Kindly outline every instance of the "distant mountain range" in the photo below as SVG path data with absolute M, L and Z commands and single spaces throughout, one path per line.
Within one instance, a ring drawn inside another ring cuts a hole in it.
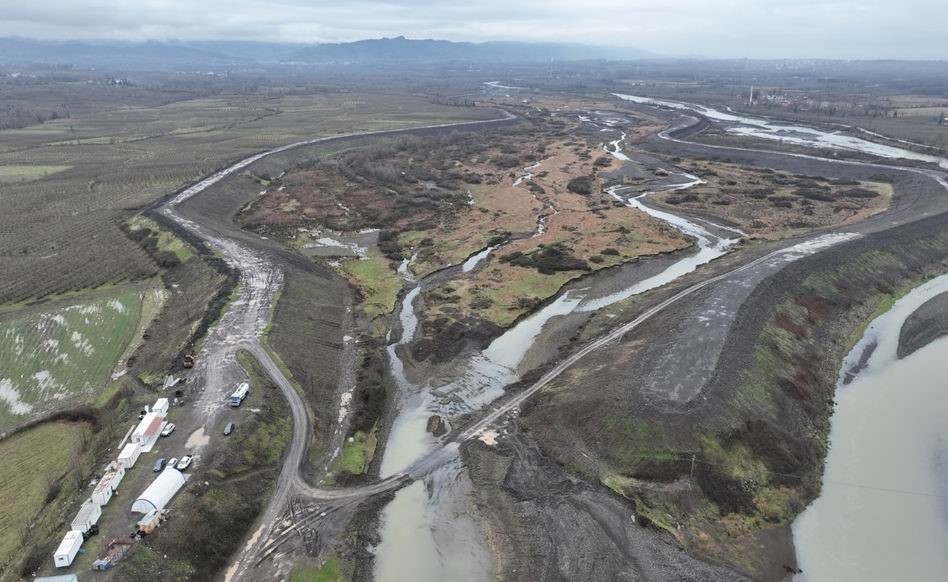
M 644 50 L 562 43 L 492 42 L 477 43 L 436 40 L 419 40 L 397 37 L 315 45 L 238 41 L 174 41 L 160 42 L 78 41 L 47 41 L 19 38 L 0 38 L 0 66 L 35 64 L 144 70 L 232 69 L 284 63 L 327 64 L 427 63 L 456 61 L 487 62 L 566 61 L 597 59 L 623 60 L 654 57 Z
M 321 44 L 301 49 L 293 58 L 306 63 L 414 62 L 461 61 L 495 62 L 528 61 L 561 61 L 603 59 L 636 59 L 654 56 L 645 51 L 578 44 L 560 43 L 493 42 L 475 43 L 425 39 L 420 40 L 397 37 L 393 38 L 372 39 L 346 43 Z

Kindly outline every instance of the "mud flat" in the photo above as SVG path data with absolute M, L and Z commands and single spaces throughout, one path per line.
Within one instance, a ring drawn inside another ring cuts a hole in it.
M 907 318 L 901 328 L 897 353 L 899 359 L 905 358 L 937 339 L 948 334 L 948 293 L 944 293 L 928 300 Z
M 916 346 L 905 359 L 898 358 L 906 326 L 916 330 L 933 309 L 944 307 L 948 276 L 939 277 L 917 288 L 897 302 L 890 311 L 874 320 L 861 340 L 845 360 L 838 387 L 821 494 L 793 524 L 794 540 L 802 573 L 794 577 L 795 582 L 912 580 L 921 582 L 943 580 L 948 568 L 948 441 L 948 396 L 943 380 L 948 371 L 948 339 L 940 338 L 923 347 Z M 865 361 L 864 366 L 846 386 L 842 380 Z

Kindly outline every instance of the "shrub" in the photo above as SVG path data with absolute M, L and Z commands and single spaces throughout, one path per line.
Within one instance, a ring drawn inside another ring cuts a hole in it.
M 580 176 L 570 180 L 567 185 L 567 189 L 572 192 L 583 195 L 588 195 L 592 193 L 593 180 L 588 176 Z
M 844 197 L 853 198 L 870 199 L 879 196 L 879 193 L 873 190 L 862 188 L 852 188 L 840 192 L 840 195 Z

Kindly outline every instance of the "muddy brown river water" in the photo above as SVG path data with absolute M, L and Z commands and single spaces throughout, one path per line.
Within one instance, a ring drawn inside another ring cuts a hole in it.
M 932 582 L 948 580 L 948 388 L 948 337 L 937 340 L 900 361 L 896 356 L 901 327 L 908 316 L 929 299 L 948 290 L 948 275 L 927 282 L 896 303 L 888 313 L 876 319 L 845 361 L 838 385 L 822 493 L 794 523 L 794 538 L 802 574 L 795 576 L 794 582 L 885 582 L 895 580 Z M 875 347 L 860 373 L 846 386 L 842 382 L 868 349 Z

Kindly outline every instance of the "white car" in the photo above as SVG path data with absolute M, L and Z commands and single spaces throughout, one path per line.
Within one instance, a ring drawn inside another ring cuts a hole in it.
M 169 459 L 166 467 L 169 468 L 177 468 L 178 458 L 173 458 Z
M 188 468 L 192 462 L 192 455 L 186 455 L 179 460 L 176 467 L 180 472 Z
M 161 433 L 161 436 L 166 437 L 173 433 L 176 427 L 177 426 L 173 423 L 167 423 Z

